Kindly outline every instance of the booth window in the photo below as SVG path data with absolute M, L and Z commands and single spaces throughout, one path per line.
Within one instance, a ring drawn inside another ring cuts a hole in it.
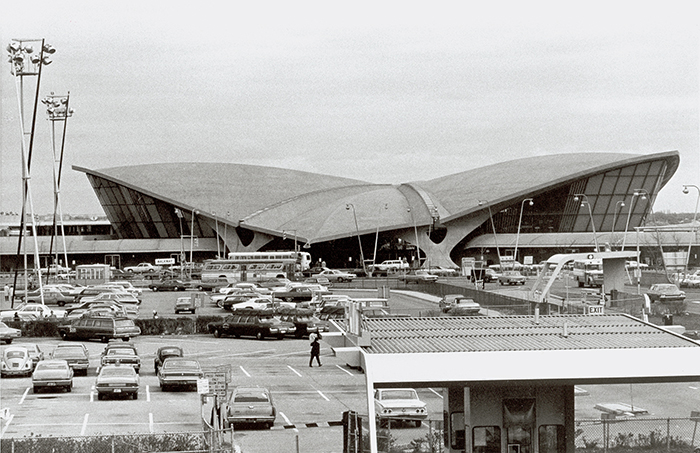
M 472 433 L 473 453 L 501 453 L 501 431 L 499 426 L 480 426 L 473 428 Z
M 506 431 L 508 450 L 509 453 L 532 453 L 532 444 L 533 432 L 535 428 L 535 399 L 531 398 L 514 398 L 503 400 L 503 415 L 504 427 Z
M 563 425 L 539 425 L 538 434 L 539 453 L 562 453 L 566 451 L 565 438 L 565 430 Z
M 464 412 L 454 412 L 450 414 L 450 441 L 452 449 L 465 449 L 465 435 Z

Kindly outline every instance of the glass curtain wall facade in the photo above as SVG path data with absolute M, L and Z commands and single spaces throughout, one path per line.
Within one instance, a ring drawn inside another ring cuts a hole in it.
M 592 232 L 594 223 L 596 232 L 624 232 L 629 217 L 629 229 L 640 226 L 650 211 L 654 197 L 658 190 L 666 172 L 666 161 L 653 161 L 616 169 L 588 177 L 534 196 L 524 197 L 533 199 L 533 204 L 518 202 L 493 213 L 493 219 L 497 233 L 517 233 L 522 208 L 522 222 L 519 233 L 547 233 Z M 489 219 L 462 241 L 465 245 L 474 237 L 494 234 Z M 584 199 L 590 206 L 590 213 L 586 205 Z M 585 194 L 577 200 L 576 195 Z
M 181 210 L 182 219 L 177 214 L 175 206 L 113 182 L 88 174 L 90 182 L 108 218 L 114 227 L 118 239 L 149 239 L 178 238 L 182 236 L 209 237 L 215 237 L 215 233 L 209 228 L 201 224 L 198 217 L 194 215 L 194 227 L 192 231 L 192 211 Z

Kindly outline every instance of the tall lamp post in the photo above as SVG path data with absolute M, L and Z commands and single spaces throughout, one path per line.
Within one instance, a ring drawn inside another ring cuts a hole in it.
M 29 203 L 29 207 L 34 245 L 34 266 L 37 274 L 40 293 L 41 303 L 44 304 L 40 261 L 35 219 L 30 183 L 32 156 L 34 142 L 37 110 L 42 71 L 43 66 L 51 64 L 50 56 L 56 50 L 43 39 L 13 39 L 6 49 L 8 53 L 8 60 L 11 65 L 11 73 L 15 78 L 15 84 L 19 110 L 19 119 L 21 135 L 22 191 L 22 214 L 20 222 L 20 228 L 21 232 L 18 243 L 17 256 L 22 252 L 23 240 L 26 236 L 25 219 L 27 215 L 27 202 Z M 35 90 L 33 98 L 33 107 L 31 111 L 31 125 L 27 129 L 27 118 L 25 114 L 25 80 L 29 77 L 36 77 Z M 28 262 L 25 243 L 24 248 L 24 266 L 25 298 L 29 290 Z M 17 285 L 17 271 L 15 273 L 11 306 L 13 307 Z M 38 44 L 38 52 L 34 50 Z
M 617 220 L 618 206 L 621 208 L 625 206 L 624 200 L 619 200 L 621 201 L 616 202 L 611 232 L 611 240 L 613 249 L 614 251 L 615 238 L 614 234 L 616 222 Z
M 360 251 L 362 263 L 362 268 L 366 276 L 366 268 L 365 264 L 363 251 L 361 241 L 359 229 L 359 225 L 358 225 L 356 213 L 354 205 L 352 203 L 348 203 L 347 205 L 346 203 L 346 210 L 350 210 L 352 208 L 353 215 L 356 228 L 356 229 Z
M 595 227 L 595 223 L 593 218 L 591 209 L 590 204 L 588 200 L 587 195 L 583 194 L 575 194 L 574 199 L 576 202 L 581 201 L 581 208 L 585 204 L 588 208 L 589 215 L 591 222 L 592 229 L 593 233 L 596 252 L 600 251 L 597 239 L 597 235 Z
M 629 209 L 626 223 L 622 246 L 621 251 L 624 251 L 626 242 L 626 238 L 630 220 L 631 214 L 634 204 L 634 197 L 641 197 L 642 201 L 647 199 L 646 195 L 646 191 L 642 189 L 636 189 L 633 194 Z
M 179 220 L 180 240 L 180 273 L 181 279 L 184 279 L 184 263 L 185 259 L 184 246 L 183 226 L 182 223 L 183 215 L 180 209 L 175 208 L 175 213 Z
M 516 241 L 513 259 L 513 270 L 515 267 L 515 261 L 517 260 L 517 256 L 520 232 L 524 207 L 525 202 L 529 202 L 529 206 L 534 206 L 534 202 L 532 198 L 527 198 L 522 200 L 518 226 L 516 237 Z M 500 256 L 499 259 L 500 261 Z
M 282 232 L 283 236 L 283 240 L 286 240 L 287 236 L 287 233 L 293 233 L 294 235 L 294 251 L 296 252 L 298 251 L 297 240 L 297 230 L 295 229 L 293 230 L 283 230 Z
M 416 240 L 416 253 L 417 267 L 420 267 L 420 255 L 419 242 L 419 238 L 417 230 L 417 226 L 415 218 L 412 211 L 410 207 L 406 209 L 411 215 L 414 227 L 414 231 Z
M 377 223 L 375 241 L 372 262 L 372 270 L 373 272 L 376 264 L 376 256 L 378 244 L 378 240 L 379 226 L 380 224 L 379 219 L 380 215 L 379 216 L 378 214 Z M 383 206 L 379 211 L 379 215 L 380 213 L 381 215 L 381 209 L 383 208 L 384 210 L 388 210 L 388 204 L 385 203 Z
M 497 235 L 491 209 L 490 206 L 486 200 L 478 200 L 479 206 L 486 204 L 488 209 L 490 221 L 492 227 L 494 238 L 495 245 L 497 253 L 498 259 L 498 263 L 500 266 L 500 253 L 498 244 Z
M 698 196 L 696 199 L 696 203 L 695 208 L 692 225 L 692 231 L 691 238 L 689 243 L 687 256 L 685 265 L 685 269 L 686 275 L 688 272 L 689 262 L 690 258 L 691 250 L 696 233 L 696 225 L 695 225 L 698 209 L 698 205 L 700 201 L 700 188 L 695 185 L 683 185 L 683 194 L 689 194 L 689 187 L 695 188 L 698 192 Z

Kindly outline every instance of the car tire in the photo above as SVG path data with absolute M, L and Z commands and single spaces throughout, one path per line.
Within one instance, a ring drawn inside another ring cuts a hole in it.
M 104 395 L 98 392 L 97 395 L 97 399 L 99 400 L 103 400 L 104 396 Z
M 173 288 L 173 292 L 174 291 L 176 292 L 180 290 L 178 286 L 176 286 Z
M 344 278 L 340 277 L 337 279 L 338 284 L 339 283 L 343 283 L 344 282 Z
M 159 291 L 158 290 L 158 287 L 154 286 L 150 288 L 152 289 L 151 290 L 155 292 Z
M 134 392 L 132 395 L 132 399 L 137 400 L 138 398 L 138 392 Z
M 68 339 L 68 336 L 66 331 L 61 331 L 60 330 L 59 335 L 61 338 L 61 339 L 66 340 Z
M 58 306 L 61 307 L 65 306 L 66 303 L 64 302 L 57 302 Z
M 160 385 L 161 389 L 162 392 L 166 392 L 169 391 L 169 387 L 166 384 L 162 384 Z
M 65 389 L 67 393 L 73 392 L 72 391 L 72 385 L 67 385 Z
M 38 393 L 39 391 L 40 390 L 36 387 L 33 387 L 32 389 L 34 394 Z
M 264 338 L 264 334 L 262 332 L 258 331 L 256 334 L 256 339 L 261 340 L 265 339 Z
M 12 343 L 12 339 L 6 339 L 5 342 L 6 344 L 10 344 Z
M 415 423 L 415 427 L 421 427 L 422 423 L 422 421 L 420 420 L 415 420 L 414 425 Z
M 216 338 L 220 338 L 221 337 L 221 333 L 219 329 L 215 329 L 213 333 L 213 334 Z

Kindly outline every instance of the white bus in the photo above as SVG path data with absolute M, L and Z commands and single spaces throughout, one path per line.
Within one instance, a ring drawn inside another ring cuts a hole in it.
M 229 282 L 262 280 L 270 278 L 286 278 L 291 277 L 296 273 L 309 269 L 311 264 L 311 255 L 307 252 L 275 251 L 268 252 L 233 252 L 229 254 L 227 259 L 219 259 L 205 260 L 202 270 L 202 281 L 216 280 L 225 278 Z
M 573 263 L 573 274 L 574 278 L 578 283 L 578 287 L 582 287 L 586 286 L 591 287 L 602 287 L 604 279 L 602 260 L 600 259 L 586 259 L 584 260 L 575 260 Z

